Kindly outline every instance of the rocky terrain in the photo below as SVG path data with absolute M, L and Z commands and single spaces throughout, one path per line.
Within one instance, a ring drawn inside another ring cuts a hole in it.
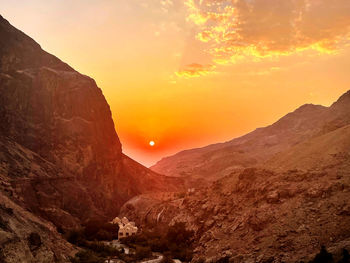
M 123 154 L 121 144 L 115 130 L 110 109 L 102 93 L 93 79 L 81 74 L 57 58 L 41 49 L 40 45 L 23 33 L 12 26 L 0 16 L 0 186 L 1 206 L 5 209 L 0 212 L 0 242 L 2 262 L 51 262 L 65 260 L 72 250 L 71 246 L 61 239 L 56 230 L 63 231 L 74 228 L 91 219 L 110 220 L 117 215 L 121 206 L 132 197 L 146 192 L 173 191 L 181 187 L 181 181 L 160 175 L 142 166 Z M 32 232 L 38 245 L 38 249 L 31 249 L 29 238 Z
M 332 253 L 338 253 L 344 248 L 350 249 L 350 94 L 349 91 L 329 108 L 311 105 L 305 105 L 268 127 L 260 129 L 230 142 L 187 151 L 162 160 L 153 169 L 181 177 L 189 177 L 188 183 L 193 186 L 193 178 L 207 180 L 207 184 L 190 189 L 185 195 L 159 196 L 144 195 L 133 198 L 122 207 L 121 214 L 148 226 L 165 226 L 184 221 L 188 228 L 195 230 L 194 243 L 195 261 L 215 262 L 225 258 L 235 262 L 298 262 L 311 260 L 324 244 Z
M 13 27 L 0 16 L 0 262 L 69 262 L 68 257 L 76 252 L 77 248 L 66 242 L 60 233 L 77 228 L 87 221 L 96 219 L 108 221 L 118 215 L 127 217 L 141 226 L 166 228 L 178 222 L 185 222 L 188 229 L 194 230 L 193 242 L 194 252 L 193 262 L 214 262 L 225 259 L 234 262 L 292 262 L 307 261 L 319 251 L 321 245 L 325 245 L 332 253 L 344 248 L 350 248 L 350 91 L 329 107 L 314 105 L 304 105 L 268 127 L 258 129 L 246 135 L 228 142 L 182 152 L 162 160 L 149 170 L 123 154 L 121 144 L 115 130 L 109 107 L 102 93 L 93 79 L 81 74 L 57 58 L 47 53 L 32 39 Z M 182 187 L 185 179 L 188 189 Z

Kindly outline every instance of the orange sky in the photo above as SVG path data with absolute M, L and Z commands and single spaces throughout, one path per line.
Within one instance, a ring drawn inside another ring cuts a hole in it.
M 350 87 L 350 0 L 185 0 L 50 0 L 0 0 L 1 14 L 15 26 L 34 38 L 45 50 L 56 55 L 82 73 L 94 78 L 106 97 L 111 107 L 118 134 L 122 142 L 124 152 L 138 161 L 148 166 L 165 156 L 186 149 L 228 140 L 262 126 L 270 124 L 282 116 L 305 103 L 329 105 Z M 150 139 L 156 142 L 154 147 L 149 146 Z

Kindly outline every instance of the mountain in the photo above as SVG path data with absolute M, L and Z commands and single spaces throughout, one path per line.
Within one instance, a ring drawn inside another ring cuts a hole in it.
M 178 222 L 184 222 L 187 228 L 194 231 L 193 241 L 194 255 L 192 262 L 282 262 L 290 263 L 299 262 L 309 262 L 319 251 L 322 245 L 326 246 L 328 250 L 334 254 L 341 252 L 343 248 L 350 249 L 350 206 L 349 202 L 350 194 L 350 154 L 339 159 L 337 164 L 333 166 L 325 166 L 319 171 L 304 171 L 300 170 L 276 171 L 254 168 L 247 168 L 240 172 L 234 173 L 214 181 L 210 186 L 198 188 L 181 196 L 170 196 L 166 199 L 155 198 L 151 199 L 148 195 L 135 197 L 125 204 L 120 214 L 131 218 L 140 224 L 153 225 L 165 228 Z
M 350 250 L 350 90 L 329 107 L 314 105 L 304 105 L 268 127 L 258 129 L 246 135 L 228 142 L 208 146 L 203 148 L 184 151 L 160 161 L 152 169 L 176 176 L 185 178 L 189 187 L 194 187 L 183 194 L 163 196 L 146 194 L 135 197 L 127 202 L 121 209 L 121 215 L 135 220 L 138 224 L 153 225 L 165 228 L 178 222 L 184 222 L 187 228 L 194 231 L 193 241 L 194 253 L 193 262 L 310 262 L 323 244 L 331 252 L 337 254 L 344 248 Z
M 164 158 L 150 168 L 154 171 L 168 175 L 186 178 L 189 182 L 207 181 L 211 181 L 229 174 L 235 171 L 254 166 L 264 166 L 271 158 L 275 159 L 274 163 L 277 165 L 277 160 L 281 154 L 293 151 L 293 147 L 308 141 L 310 139 L 318 137 L 332 131 L 350 124 L 350 90 L 330 107 L 308 104 L 302 106 L 293 112 L 288 114 L 273 124 L 264 128 L 259 128 L 248 134 L 224 143 L 213 144 L 202 148 L 187 150 L 178 153 L 172 156 Z M 342 138 L 346 141 L 347 137 Z
M 0 206 L 10 213 L 0 213 L 0 256 L 5 257 L 8 262 L 46 262 L 45 257 L 52 256 L 56 261 L 65 260 L 64 255 L 71 253 L 72 248 L 60 238 L 55 228 L 62 231 L 78 227 L 85 222 L 92 219 L 109 220 L 117 215 L 121 206 L 132 197 L 142 193 L 177 190 L 181 185 L 181 181 L 158 174 L 144 167 L 123 154 L 121 144 L 114 127 L 110 109 L 101 91 L 90 77 L 81 74 L 54 56 L 46 52 L 32 39 L 12 26 L 4 18 L 0 16 L 0 198 Z M 41 236 L 41 245 L 33 253 L 28 242 L 31 233 Z M 67 253 L 59 252 L 60 242 Z M 16 256 L 13 251 L 21 251 L 26 254 L 27 259 L 19 252 Z

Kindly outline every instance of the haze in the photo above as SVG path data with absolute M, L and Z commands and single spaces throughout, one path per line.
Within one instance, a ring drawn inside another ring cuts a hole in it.
M 348 71 L 350 64 L 350 2 L 346 0 L 323 1 L 319 0 L 237 0 L 233 1 L 213 0 L 185 0 L 181 1 L 171 0 L 129 0 L 77 1 L 57 0 L 52 1 L 36 0 L 20 1 L 0 0 L 2 13 L 12 24 L 34 38 L 47 51 L 54 54 L 80 72 L 94 78 L 110 104 L 117 131 L 123 145 L 123 151 L 136 160 L 148 166 L 165 156 L 186 149 L 228 140 L 243 134 L 257 127 L 267 125 L 301 105 L 307 103 L 328 105 L 349 89 L 350 78 Z M 154 146 L 150 146 L 150 141 L 155 141 Z

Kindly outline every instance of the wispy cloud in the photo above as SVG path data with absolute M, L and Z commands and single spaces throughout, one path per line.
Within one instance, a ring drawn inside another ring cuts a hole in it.
M 327 1 L 321 0 L 186 0 L 187 12 L 187 20 L 193 23 L 198 28 L 196 39 L 209 44 L 208 52 L 213 56 L 213 62 L 220 64 L 233 63 L 244 57 L 259 58 L 288 55 L 307 50 L 314 50 L 319 53 L 333 53 L 338 51 L 350 41 L 350 0 L 331 0 Z
M 205 65 L 195 63 L 187 65 L 175 73 L 178 77 L 189 78 L 204 76 L 208 75 L 209 74 L 215 73 L 215 66 L 213 65 Z

